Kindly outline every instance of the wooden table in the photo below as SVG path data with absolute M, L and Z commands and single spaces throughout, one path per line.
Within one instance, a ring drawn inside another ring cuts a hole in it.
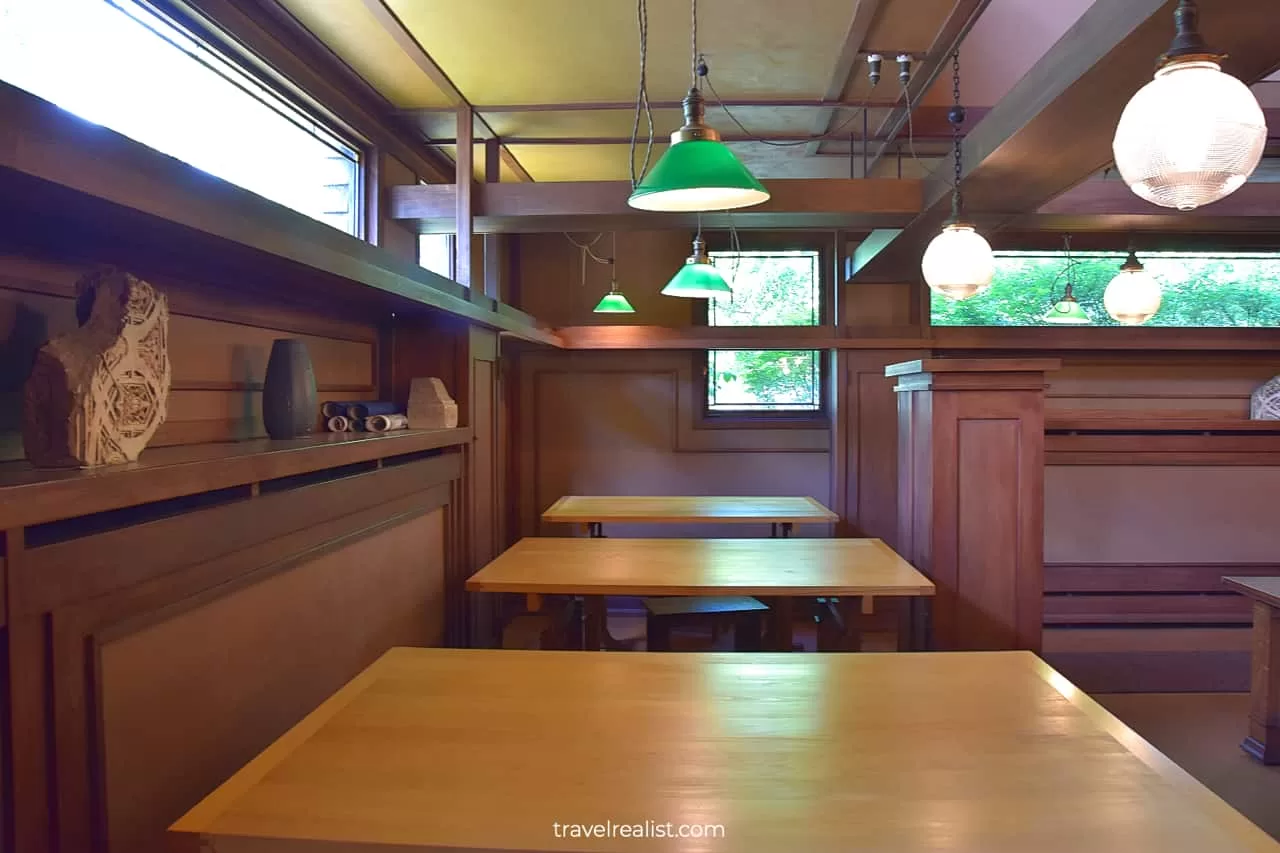
M 524 538 L 466 581 L 468 592 L 520 593 L 529 597 L 530 610 L 538 610 L 543 595 L 569 595 L 586 597 L 585 648 L 599 650 L 604 640 L 605 596 L 710 596 L 747 595 L 761 598 L 771 607 L 769 646 L 780 651 L 791 649 L 792 605 L 793 598 L 838 597 L 848 647 L 857 648 L 859 615 L 870 610 L 870 599 L 879 596 L 909 597 L 912 601 L 934 595 L 934 584 L 879 539 L 678 539 Z M 914 647 L 921 648 L 928 615 L 918 606 L 907 633 Z
M 1280 846 L 1049 667 L 1027 652 L 830 655 L 736 654 L 618 654 L 394 648 L 173 825 L 178 850 L 208 853 L 408 853 L 420 850 L 755 853 L 875 851 L 879 853 L 1111 853 L 1280 853 Z M 639 825 L 642 835 L 667 824 L 704 835 L 697 840 L 620 837 L 616 825 Z M 604 838 L 572 838 L 574 824 L 601 825 Z
M 1251 671 L 1251 702 L 1248 734 L 1242 744 L 1242 749 L 1264 764 L 1280 764 L 1280 577 L 1225 577 L 1224 582 L 1229 586 L 1253 599 L 1253 633 Z
M 835 523 L 840 517 L 812 497 L 781 496 L 777 497 L 711 496 L 566 496 L 559 499 L 543 513 L 542 518 L 545 522 L 586 524 L 590 536 L 601 536 L 604 522 L 661 523 L 771 523 L 773 536 L 790 537 L 794 523 Z

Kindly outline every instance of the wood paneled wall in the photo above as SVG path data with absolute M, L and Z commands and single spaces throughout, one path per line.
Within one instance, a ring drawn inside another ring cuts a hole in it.
M 569 534 L 540 523 L 540 513 L 563 494 L 748 494 L 810 495 L 827 504 L 830 500 L 829 429 L 697 428 L 693 404 L 702 383 L 695 381 L 695 352 L 524 353 L 518 361 L 519 425 L 516 437 L 520 477 L 520 535 Z M 724 536 L 722 527 L 663 525 L 663 535 Z M 653 535 L 653 529 L 616 525 L 609 528 L 609 535 Z M 733 535 L 768 536 L 767 526 L 742 525 Z M 800 527 L 798 535 L 828 535 L 822 527 Z
M 456 499 L 464 468 L 459 450 L 435 450 L 232 487 L 143 506 L 9 530 L 5 533 L 7 697 L 12 789 L 13 849 L 29 853 L 133 853 L 159 849 L 165 826 L 391 645 L 429 645 L 443 642 L 449 579 L 456 574 L 449 536 L 465 510 Z
M 262 436 L 260 392 L 273 338 L 300 337 L 307 341 L 321 397 L 370 398 L 376 396 L 377 331 L 375 326 L 263 301 L 253 302 L 234 292 L 219 294 L 215 289 L 140 269 L 131 269 L 167 294 L 171 313 L 169 343 L 173 374 L 167 417 L 151 444 L 161 446 L 237 440 Z M 22 458 L 21 427 L 22 388 L 38 349 L 48 338 L 75 329 L 74 285 L 86 266 L 11 254 L 0 256 L 0 411 L 0 460 Z
M 618 232 L 616 270 L 619 287 L 635 308 L 636 314 L 592 314 L 593 308 L 610 287 L 609 267 L 587 259 L 585 285 L 583 284 L 583 254 L 561 233 L 518 236 L 518 307 L 551 326 L 640 324 L 645 325 L 684 326 L 693 322 L 697 301 L 663 296 L 660 291 L 690 255 L 692 235 L 679 231 L 657 231 L 649 232 Z M 612 250 L 612 234 L 604 231 L 591 249 L 598 257 L 607 258 Z M 598 235 L 577 233 L 570 236 L 580 244 L 591 243 Z

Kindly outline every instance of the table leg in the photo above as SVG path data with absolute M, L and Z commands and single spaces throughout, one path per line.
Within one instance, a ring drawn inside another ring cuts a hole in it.
M 584 596 L 584 616 L 583 627 L 584 643 L 583 648 L 588 651 L 599 651 L 604 647 L 607 634 L 606 623 L 607 613 L 605 600 L 603 596 Z
M 1253 603 L 1253 620 L 1251 667 L 1251 698 L 1248 735 L 1242 743 L 1243 750 L 1263 764 L 1280 764 L 1280 610 L 1261 602 Z
M 792 651 L 793 619 L 793 598 L 786 596 L 769 598 L 766 602 L 770 608 L 768 623 L 768 636 L 766 645 L 772 651 Z
M 899 650 L 926 651 L 932 647 L 932 598 L 924 596 L 913 596 L 905 599 L 905 623 L 899 633 Z
M 862 618 L 863 614 L 862 599 L 856 596 L 844 596 L 837 599 L 836 605 L 839 611 L 843 628 L 843 634 L 838 642 L 840 651 L 855 652 L 862 651 Z

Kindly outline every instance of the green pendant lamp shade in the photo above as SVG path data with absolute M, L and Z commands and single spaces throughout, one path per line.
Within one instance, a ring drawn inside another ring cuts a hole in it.
M 1052 306 L 1043 318 L 1046 323 L 1058 325 L 1084 325 L 1091 324 L 1091 320 L 1077 300 L 1068 292 L 1063 298 Z
M 614 287 L 609 292 L 605 294 L 593 310 L 593 313 L 635 313 L 634 309 L 625 296 Z
M 672 134 L 670 147 L 634 189 L 628 200 L 630 206 L 644 210 L 666 212 L 684 212 L 726 210 L 751 206 L 769 200 L 770 194 L 720 139 L 718 132 L 705 124 L 705 107 L 702 94 L 692 87 L 683 101 L 685 118 L 684 126 Z
M 732 291 L 728 282 L 720 272 L 711 262 L 706 250 L 704 239 L 700 235 L 694 238 L 693 252 L 684 265 L 661 291 L 663 295 L 691 298 L 718 298 L 732 295 Z

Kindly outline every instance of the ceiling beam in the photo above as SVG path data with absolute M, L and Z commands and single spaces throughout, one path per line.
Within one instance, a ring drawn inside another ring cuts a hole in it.
M 629 181 L 513 184 L 480 184 L 473 187 L 475 233 L 532 233 L 552 231 L 654 230 L 689 230 L 698 224 L 697 214 L 657 213 L 637 210 L 626 205 L 632 189 Z M 881 179 L 791 179 L 764 181 L 772 197 L 763 204 L 735 212 L 704 213 L 701 218 L 704 227 L 844 229 L 904 225 L 920 210 L 921 181 Z M 390 189 L 392 216 L 422 233 L 452 231 L 456 206 L 455 185 L 401 185 Z
M 1038 214 L 1132 216 L 1174 212 L 1157 208 L 1139 198 L 1118 177 L 1107 180 L 1087 180 L 1044 204 L 1037 210 Z M 1174 214 L 1180 219 L 1192 221 L 1204 217 L 1218 218 L 1229 217 L 1275 217 L 1280 228 L 1280 184 L 1273 181 L 1250 181 L 1225 198 L 1191 212 Z
M 453 103 L 454 107 L 461 106 L 474 110 L 470 103 L 387 4 L 384 0 L 361 0 L 364 6 L 414 63 Z M 531 176 L 504 146 L 500 155 L 502 160 L 521 181 L 533 181 Z M 478 114 L 475 120 L 484 126 L 490 136 L 496 136 L 492 129 Z
M 1097 0 L 964 139 L 962 185 L 967 211 L 988 230 L 1034 212 L 1050 200 L 1098 172 L 1112 160 L 1111 142 L 1120 114 L 1131 95 L 1151 78 L 1154 60 L 1167 49 L 1172 36 L 1174 0 Z M 1267 25 L 1272 0 L 1216 0 L 1200 19 L 1203 33 L 1213 48 L 1230 54 L 1223 68 L 1249 83 L 1262 78 L 1276 67 L 1280 52 Z M 950 177 L 942 169 L 925 181 L 924 210 L 900 235 L 853 270 L 858 280 L 901 280 L 904 275 L 918 276 L 920 253 L 949 217 Z M 1151 206 L 1151 213 L 1164 216 L 1168 211 Z
M 868 171 L 874 169 L 905 127 L 911 130 L 909 120 L 919 101 L 929 90 L 948 63 L 953 52 L 957 49 L 976 21 L 989 4 L 990 0 L 956 0 L 955 6 L 936 36 L 926 55 L 926 59 L 917 65 L 906 87 L 907 95 L 907 105 L 893 111 L 875 132 L 876 137 L 885 139 L 867 166 Z
M 880 7 L 881 0 L 858 0 L 823 100 L 827 102 L 840 101 L 858 64 L 858 59 Z M 815 116 L 813 133 L 818 136 L 830 133 L 836 125 L 837 109 L 822 107 Z M 815 139 L 805 146 L 805 156 L 812 156 L 818 153 L 823 140 Z
M 708 104 L 709 110 L 721 105 L 731 108 L 776 108 L 828 110 L 870 108 L 892 108 L 900 102 L 896 99 L 874 98 L 858 100 L 841 100 L 838 92 L 833 98 L 823 100 L 810 98 L 796 99 L 738 99 L 728 98 Z M 612 101 L 608 102 L 557 102 L 499 105 L 472 105 L 477 112 L 487 114 L 499 113 L 609 111 L 634 111 L 635 101 Z M 400 114 L 412 119 L 428 118 L 453 112 L 451 107 L 423 107 L 399 110 Z M 682 109 L 683 105 L 681 100 L 655 100 L 650 102 L 651 110 Z

